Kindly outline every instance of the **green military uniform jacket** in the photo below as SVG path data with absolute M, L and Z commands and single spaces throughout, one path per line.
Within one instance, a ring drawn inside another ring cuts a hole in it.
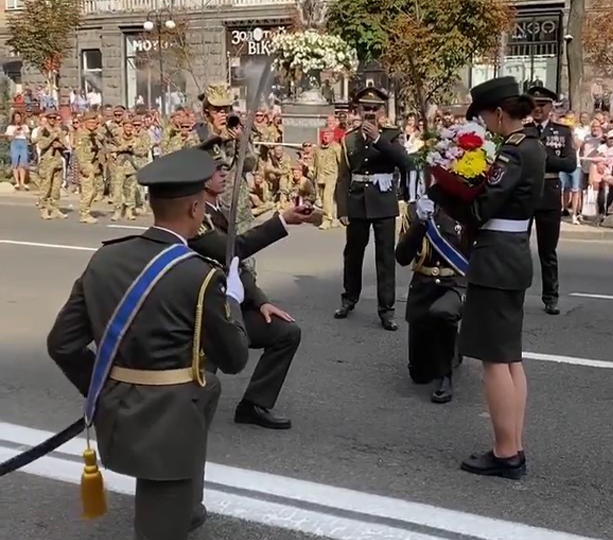
M 75 146 L 74 150 L 79 172 L 82 176 L 87 177 L 94 176 L 102 172 L 104 161 L 105 143 L 104 138 L 98 130 L 92 132 L 86 129 L 81 129 L 76 133 L 75 140 Z

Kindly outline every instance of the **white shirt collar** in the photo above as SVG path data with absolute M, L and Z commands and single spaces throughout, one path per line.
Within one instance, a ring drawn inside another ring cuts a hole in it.
M 153 228 L 164 231 L 177 237 L 180 241 L 182 243 L 187 246 L 187 240 L 180 235 L 174 231 L 170 230 L 170 229 L 154 225 L 152 228 Z
M 215 211 L 220 212 L 220 208 L 218 204 L 219 203 L 214 204 L 210 203 L 211 202 L 206 201 L 206 205 L 210 207 L 215 210 Z

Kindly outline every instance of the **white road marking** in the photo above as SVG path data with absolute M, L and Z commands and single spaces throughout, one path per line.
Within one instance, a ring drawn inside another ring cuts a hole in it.
M 436 540 L 456 535 L 484 540 L 596 540 L 585 537 L 467 513 L 300 480 L 212 463 L 207 463 L 207 481 L 213 485 L 206 490 L 207 506 L 212 512 L 270 526 L 304 532 L 338 540 Z M 60 456 L 47 456 L 23 468 L 24 472 L 65 482 L 79 483 L 83 464 Z M 51 433 L 13 424 L 0 422 L 0 438 L 14 444 L 29 446 L 49 437 Z M 105 470 L 104 476 L 106 488 L 119 493 L 134 494 L 134 479 Z M 85 443 L 85 439 L 74 439 L 57 450 L 71 456 L 81 456 Z M 15 456 L 20 451 L 0 445 L 0 461 Z
M 118 229 L 144 230 L 147 230 L 149 227 L 130 225 L 118 225 L 110 224 L 106 226 L 109 228 Z
M 594 294 L 590 293 L 570 293 L 569 297 L 570 296 L 575 297 L 579 297 L 596 299 L 613 300 L 613 295 Z
M 575 357 L 568 356 L 526 352 L 522 352 L 523 359 L 535 360 L 547 362 L 562 363 L 580 366 L 598 368 L 613 369 L 613 362 Z
M 69 245 L 59 244 L 41 243 L 37 242 L 17 241 L 9 240 L 0 240 L 0 244 L 17 245 L 23 246 L 40 247 L 46 248 L 65 249 L 69 250 L 90 251 L 95 251 L 99 248 L 90 247 Z

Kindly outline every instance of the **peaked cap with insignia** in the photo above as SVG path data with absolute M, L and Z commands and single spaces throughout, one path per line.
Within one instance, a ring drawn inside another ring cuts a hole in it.
M 225 83 L 217 83 L 208 85 L 204 92 L 198 95 L 198 99 L 203 102 L 203 107 L 210 105 L 216 107 L 231 107 L 233 102 L 228 85 Z
M 389 97 L 386 91 L 373 87 L 367 87 L 358 91 L 353 100 L 357 103 L 367 105 L 384 105 L 388 103 Z
M 488 80 L 474 87 L 470 91 L 472 101 L 466 113 L 466 120 L 472 120 L 478 116 L 481 111 L 492 107 L 494 108 L 505 99 L 513 97 L 517 97 L 521 95 L 518 83 L 514 77 L 506 76 Z
M 540 86 L 533 86 L 528 89 L 526 93 L 532 97 L 536 102 L 547 103 L 552 103 L 558 100 L 558 95 L 554 92 L 544 87 Z

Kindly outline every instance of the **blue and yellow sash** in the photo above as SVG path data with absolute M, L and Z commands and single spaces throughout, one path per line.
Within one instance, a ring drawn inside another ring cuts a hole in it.
M 106 327 L 102 338 L 97 348 L 97 353 L 85 406 L 84 416 L 87 426 L 91 426 L 96 410 L 98 399 L 110 372 L 121 341 L 151 291 L 160 278 L 181 261 L 198 254 L 183 244 L 174 244 L 163 251 L 150 261 L 126 292 L 115 310 Z
M 443 258 L 449 263 L 451 267 L 461 275 L 465 276 L 468 271 L 469 262 L 466 257 L 445 239 L 441 234 L 432 217 L 427 220 L 427 227 L 426 236 L 434 248 L 439 254 Z

